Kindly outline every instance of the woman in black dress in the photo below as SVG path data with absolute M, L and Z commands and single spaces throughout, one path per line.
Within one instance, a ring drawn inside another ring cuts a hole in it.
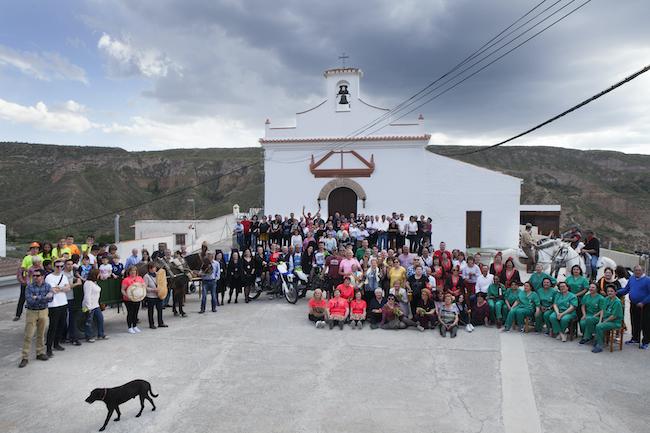
M 217 287 L 217 300 L 219 297 L 221 294 L 221 300 L 219 305 L 224 305 L 225 290 L 227 285 L 228 277 L 227 271 L 227 267 L 222 250 L 217 249 L 215 252 L 215 261 L 219 262 L 220 266 L 220 278 L 216 281 Z
M 242 281 L 243 273 L 242 262 L 239 256 L 239 251 L 236 249 L 232 249 L 231 256 L 227 266 L 227 270 L 229 290 L 229 296 L 228 303 L 231 303 L 233 292 L 235 292 L 235 303 L 238 303 L 238 296 L 241 291 L 242 287 L 243 279 Z
M 244 289 L 245 301 L 247 304 L 250 300 L 249 297 L 250 291 L 252 287 L 255 282 L 256 274 L 256 266 L 254 258 L 252 256 L 250 249 L 244 249 L 242 260 L 241 258 L 242 266 L 242 282 Z

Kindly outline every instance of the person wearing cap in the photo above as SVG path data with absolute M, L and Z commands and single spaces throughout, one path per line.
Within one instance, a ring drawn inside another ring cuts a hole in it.
M 528 258 L 527 265 L 527 272 L 531 273 L 534 268 L 536 263 L 535 256 L 535 251 L 536 245 L 534 240 L 532 236 L 532 223 L 526 223 L 525 230 L 521 233 L 520 244 L 522 249 Z
M 39 254 L 40 244 L 37 242 L 32 242 L 29 246 L 29 252 L 22 260 L 20 268 L 18 271 L 17 278 L 20 284 L 20 293 L 15 316 L 13 321 L 18 321 L 21 317 L 25 302 L 25 291 L 28 284 L 28 271 L 33 265 L 33 258 Z
M 44 281 L 44 272 L 41 270 L 33 272 L 34 281 L 28 285 L 25 290 L 26 316 L 25 331 L 22 352 L 22 357 L 19 366 L 21 369 L 28 364 L 28 360 L 34 334 L 36 334 L 36 357 L 38 360 L 47 361 L 48 357 L 45 352 L 45 330 L 49 322 L 48 313 L 48 302 L 53 298 L 54 294 L 50 285 Z

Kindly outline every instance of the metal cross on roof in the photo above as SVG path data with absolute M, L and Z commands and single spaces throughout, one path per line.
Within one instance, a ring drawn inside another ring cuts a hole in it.
M 344 51 L 338 58 L 341 62 L 341 66 L 344 67 L 345 67 L 346 59 L 349 59 L 349 55 L 348 57 Z

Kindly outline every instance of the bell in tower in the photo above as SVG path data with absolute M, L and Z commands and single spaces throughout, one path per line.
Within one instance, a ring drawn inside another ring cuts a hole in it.
M 348 105 L 349 103 L 348 98 L 349 92 L 347 89 L 348 85 L 340 85 L 338 94 L 339 100 L 339 104 L 342 105 Z

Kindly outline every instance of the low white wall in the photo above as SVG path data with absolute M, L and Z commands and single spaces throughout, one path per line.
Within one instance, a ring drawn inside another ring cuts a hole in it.
M 118 249 L 118 254 L 123 263 L 127 257 L 131 255 L 131 250 L 136 247 L 139 251 L 139 256 L 141 256 L 141 251 L 143 248 L 148 250 L 150 254 L 157 250 L 159 243 L 166 243 L 169 249 L 173 251 L 179 248 L 181 246 L 174 245 L 174 236 L 168 236 L 153 237 L 149 238 L 132 240 L 119 242 L 117 245 Z
M 623 266 L 627 268 L 632 268 L 638 264 L 642 264 L 642 258 L 638 255 L 627 253 L 601 248 L 600 251 L 601 256 L 610 258 L 616 262 L 617 266 L 619 265 Z

